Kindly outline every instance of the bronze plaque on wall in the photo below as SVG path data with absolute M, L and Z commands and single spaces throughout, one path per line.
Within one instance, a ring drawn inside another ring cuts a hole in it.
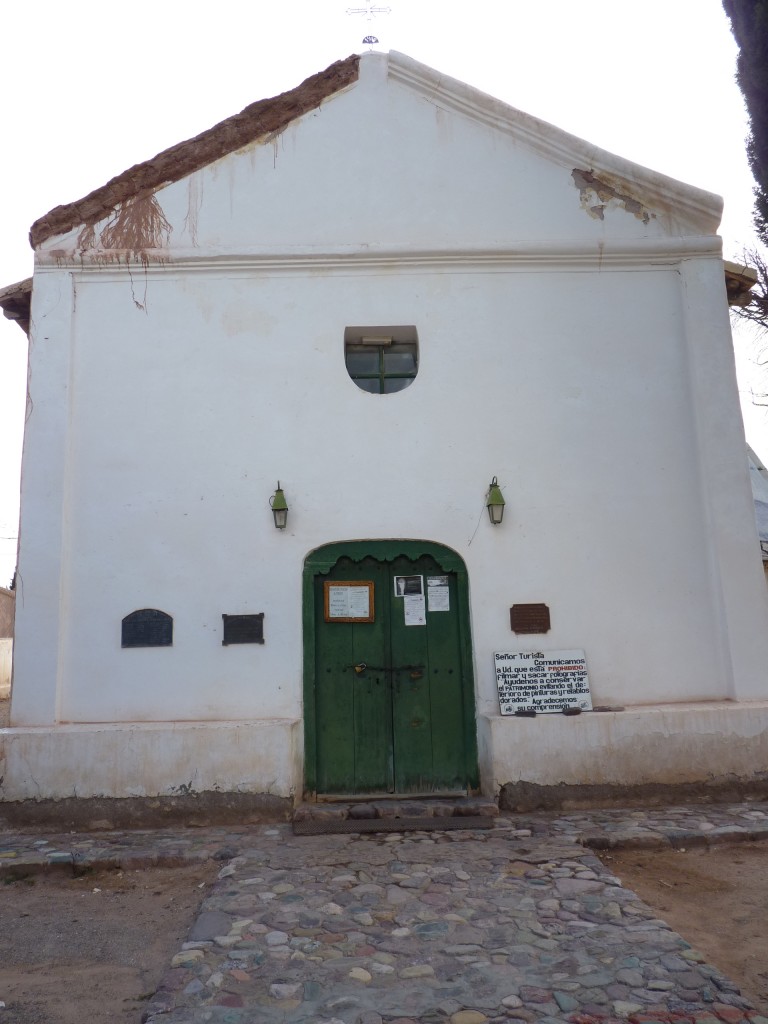
M 550 612 L 548 606 L 542 602 L 532 604 L 516 604 L 510 608 L 510 621 L 512 631 L 519 634 L 538 634 L 547 632 L 551 629 L 550 618 Z

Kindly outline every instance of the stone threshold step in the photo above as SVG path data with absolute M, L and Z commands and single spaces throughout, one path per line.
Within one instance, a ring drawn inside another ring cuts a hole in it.
M 411 817 L 376 819 L 306 819 L 293 821 L 293 833 L 298 835 L 339 834 L 346 833 L 389 833 L 411 831 L 446 831 L 462 829 L 476 830 L 493 828 L 494 818 L 489 816 L 468 815 L 461 817 Z
M 446 821 L 454 819 L 470 817 L 495 818 L 500 811 L 495 800 L 484 797 L 460 797 L 453 799 L 440 798 L 415 800 L 409 799 L 383 799 L 364 802 L 351 800 L 343 803 L 301 803 L 294 809 L 293 822 L 312 821 L 385 821 L 411 819 L 428 820 L 434 819 Z

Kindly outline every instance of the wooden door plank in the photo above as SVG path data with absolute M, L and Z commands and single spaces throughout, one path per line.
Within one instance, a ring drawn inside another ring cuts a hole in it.
M 354 664 L 372 666 L 359 673 L 351 670 L 353 677 L 355 772 L 355 792 L 391 792 L 393 788 L 391 690 L 386 670 L 389 635 L 388 607 L 385 598 L 388 576 L 385 566 L 370 559 L 353 568 L 360 573 L 348 578 L 372 580 L 374 584 L 374 622 L 352 625 Z
M 464 678 L 461 654 L 461 637 L 459 627 L 456 575 L 437 571 L 428 575 L 447 576 L 449 592 L 449 610 L 428 613 L 428 639 L 430 670 L 429 684 L 432 713 L 432 745 L 434 778 L 440 786 L 451 788 L 468 783 L 465 732 L 463 690 L 465 685 L 471 686 L 471 681 Z
M 353 662 L 352 633 L 342 625 L 338 627 L 324 622 L 323 605 L 323 578 L 317 577 L 315 591 L 316 652 L 316 699 L 317 788 L 321 792 L 340 792 L 354 785 L 354 709 L 351 673 L 343 669 Z
M 372 790 L 388 792 L 393 788 L 391 748 L 391 695 L 385 672 L 365 670 L 359 673 L 354 670 L 356 665 L 384 666 L 384 647 L 388 644 L 388 621 L 386 604 L 378 599 L 385 589 L 386 573 L 373 559 L 357 564 L 342 558 L 324 579 L 319 577 L 315 595 L 317 650 L 316 680 L 317 786 L 321 793 L 350 793 Z M 321 590 L 326 579 L 374 581 L 374 621 L 370 623 L 354 622 L 325 622 Z
M 400 575 L 423 575 L 425 565 L 432 564 L 431 560 L 420 559 L 416 563 L 401 557 L 392 562 L 390 589 L 393 711 L 393 741 L 396 791 L 402 792 L 431 790 L 434 786 L 432 747 L 432 714 L 430 702 L 427 625 L 405 625 L 405 599 L 395 595 L 394 577 Z M 422 665 L 421 669 L 402 668 L 409 665 Z

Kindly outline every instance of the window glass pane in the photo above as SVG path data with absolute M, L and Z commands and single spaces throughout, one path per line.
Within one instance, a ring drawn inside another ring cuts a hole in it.
M 416 327 L 399 326 L 395 328 L 377 327 L 347 327 L 344 333 L 345 363 L 348 374 L 358 387 L 370 394 L 391 394 L 404 390 L 417 375 L 419 360 Z M 388 340 L 394 337 L 401 339 L 392 342 Z M 383 338 L 386 343 L 380 344 Z
M 394 393 L 402 390 L 406 388 L 412 383 L 414 378 L 410 377 L 405 378 L 388 378 L 383 381 L 384 388 L 382 393 L 389 394 Z
M 379 349 L 376 347 L 372 348 L 360 346 L 348 346 L 346 349 L 346 365 L 351 377 L 360 374 L 376 374 L 379 370 Z
M 384 350 L 384 369 L 385 373 L 411 373 L 415 374 L 417 368 L 416 361 L 416 349 L 415 345 L 405 344 L 400 344 Z

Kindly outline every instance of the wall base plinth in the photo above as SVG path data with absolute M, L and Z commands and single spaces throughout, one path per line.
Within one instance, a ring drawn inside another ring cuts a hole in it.
M 480 750 L 484 793 L 499 793 L 501 809 L 524 811 L 539 809 L 564 810 L 577 807 L 702 801 L 768 797 L 768 701 L 747 702 L 710 702 L 628 707 L 623 712 L 591 712 L 576 716 L 540 715 L 534 718 L 480 716 Z
M 280 820 L 288 815 L 302 778 L 301 721 L 295 718 L 243 722 L 145 723 L 70 725 L 0 730 L 0 817 L 29 822 L 60 819 L 81 826 L 101 820 L 120 826 L 180 821 L 206 822 Z M 591 712 L 577 716 L 543 715 L 532 718 L 479 715 L 479 748 L 484 794 L 499 796 L 502 809 L 517 811 L 575 809 L 579 807 L 768 798 L 768 701 L 694 703 L 628 707 L 624 712 Z
M 297 718 L 236 722 L 144 723 L 65 725 L 0 730 L 0 802 L 86 799 L 199 799 L 203 795 L 248 794 L 291 801 L 300 777 L 301 723 Z

